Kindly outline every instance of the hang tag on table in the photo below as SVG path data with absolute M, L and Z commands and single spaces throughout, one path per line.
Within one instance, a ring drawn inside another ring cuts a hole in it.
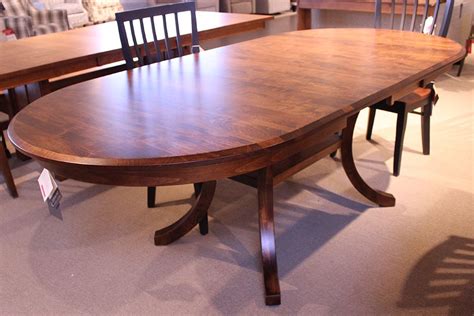
M 49 210 L 51 215 L 55 216 L 56 218 L 63 219 L 62 214 L 60 208 L 60 202 L 62 198 L 62 194 L 61 193 L 56 182 L 51 174 L 47 169 L 43 169 L 42 173 L 38 179 L 38 181 L 43 199 L 48 205 Z

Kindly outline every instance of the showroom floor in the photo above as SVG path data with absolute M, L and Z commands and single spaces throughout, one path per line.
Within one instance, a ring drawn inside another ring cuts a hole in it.
M 420 118 L 409 116 L 401 174 L 398 178 L 391 176 L 395 118 L 391 113 L 377 113 L 373 142 L 367 142 L 364 137 L 367 112 L 361 113 L 355 132 L 354 148 L 359 170 L 371 185 L 396 195 L 397 205 L 390 208 L 378 208 L 363 198 L 350 184 L 338 159 L 325 158 L 277 187 L 275 192 L 278 259 L 283 305 L 268 308 L 264 304 L 259 248 L 256 193 L 253 189 L 228 180 L 219 181 L 216 195 L 210 210 L 210 234 L 202 237 L 196 229 L 174 244 L 157 248 L 153 243 L 153 231 L 170 223 L 184 212 L 191 202 L 192 186 L 158 188 L 158 208 L 146 208 L 146 189 L 103 186 L 67 180 L 59 184 L 64 196 L 62 203 L 62 221 L 50 215 L 41 198 L 36 180 L 41 170 L 37 163 L 11 160 L 20 198 L 14 200 L 8 196 L 2 178 L 0 188 L 0 314 L 176 314 L 249 314 L 356 315 L 379 314 L 472 315 L 474 311 L 474 172 L 473 164 L 474 134 L 474 62 L 470 57 L 461 78 L 443 74 L 437 84 L 440 96 L 432 121 L 432 148 L 430 157 L 421 155 Z

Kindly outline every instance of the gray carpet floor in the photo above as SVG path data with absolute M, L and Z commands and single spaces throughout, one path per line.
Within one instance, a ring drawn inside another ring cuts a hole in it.
M 473 155 L 474 127 L 474 65 L 470 59 L 461 78 L 445 75 L 437 83 L 441 99 L 435 109 L 432 121 L 432 147 L 430 156 L 422 156 L 419 117 L 409 116 L 400 177 L 392 177 L 392 154 L 395 130 L 395 115 L 388 113 L 377 113 L 373 142 L 367 142 L 364 137 L 367 112 L 361 113 L 355 132 L 354 148 L 359 170 L 372 186 L 395 194 L 397 201 L 396 207 L 378 208 L 363 198 L 350 184 L 338 159 L 325 158 L 278 186 L 275 193 L 277 244 L 280 281 L 282 290 L 282 306 L 265 307 L 259 250 L 256 192 L 250 188 L 228 180 L 219 181 L 216 195 L 210 210 L 210 233 L 202 237 L 196 229 L 170 246 L 155 247 L 153 243 L 153 231 L 171 223 L 187 210 L 191 202 L 192 185 L 158 188 L 158 208 L 146 208 L 146 189 L 96 185 L 67 180 L 59 184 L 64 196 L 62 204 L 63 221 L 50 215 L 41 197 L 36 180 L 42 168 L 34 162 L 11 161 L 20 197 L 14 200 L 10 198 L 0 177 L 0 315 L 115 314 L 131 315 L 236 314 L 371 315 L 391 314 L 444 315 L 472 315 L 474 311 L 474 181 Z

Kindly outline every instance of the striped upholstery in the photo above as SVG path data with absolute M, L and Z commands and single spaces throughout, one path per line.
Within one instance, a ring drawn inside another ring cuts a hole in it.
M 3 13 L 3 17 L 0 17 L 4 22 L 5 26 L 12 28 L 15 32 L 17 38 L 21 38 L 31 36 L 57 32 L 68 30 L 69 26 L 67 18 L 67 12 L 64 10 L 46 10 L 40 11 L 34 8 L 28 0 L 1 0 L 6 9 Z
M 89 24 L 89 19 L 88 14 L 83 5 L 81 0 L 40 0 L 46 7 L 46 9 L 53 10 L 53 9 L 66 10 L 68 15 L 68 19 L 69 25 L 72 28 L 83 26 Z M 33 1 L 39 1 L 35 0 Z
M 33 28 L 32 21 L 31 17 L 27 16 L 6 16 L 4 17 L 0 17 L 0 25 L 1 25 L 0 29 L 3 29 L 3 27 L 13 29 L 17 38 L 18 39 L 33 36 Z

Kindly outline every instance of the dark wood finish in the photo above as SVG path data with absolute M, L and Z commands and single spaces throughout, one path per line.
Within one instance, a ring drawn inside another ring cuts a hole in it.
M 166 227 L 155 232 L 155 245 L 166 245 L 182 237 L 198 224 L 202 223 L 204 219 L 207 219 L 207 211 L 209 208 L 215 192 L 216 185 L 216 181 L 210 181 L 202 184 L 201 190 L 196 197 L 196 202 L 192 207 L 181 219 L 167 227 Z M 202 235 L 203 233 L 203 228 L 199 228 Z M 206 224 L 207 226 L 207 220 L 205 220 Z
M 117 62 L 79 71 L 50 79 L 49 82 L 49 88 L 51 91 L 55 91 L 65 87 L 85 81 L 108 75 L 114 73 L 125 70 L 127 69 L 124 61 L 119 61 L 121 62 Z
M 367 125 L 366 138 L 367 140 L 371 140 L 373 128 L 376 112 L 376 108 L 375 110 L 372 106 L 369 110 L 368 127 Z
M 142 67 L 75 85 L 52 93 L 34 102 L 15 117 L 8 131 L 10 139 L 17 149 L 35 158 L 42 165 L 55 173 L 82 181 L 115 185 L 150 186 L 193 183 L 205 183 L 194 209 L 175 225 L 158 233 L 157 244 L 167 244 L 204 220 L 211 194 L 205 199 L 203 193 L 213 191 L 209 182 L 223 178 L 232 177 L 259 187 L 259 218 L 262 229 L 266 299 L 268 304 L 277 304 L 279 295 L 274 250 L 271 187 L 330 153 L 341 146 L 341 157 L 345 171 L 357 190 L 373 202 L 383 206 L 394 205 L 395 199 L 390 195 L 373 189 L 358 175 L 352 155 L 352 135 L 357 113 L 373 104 L 386 100 L 414 85 L 418 85 L 464 57 L 464 48 L 449 39 L 424 36 L 418 33 L 370 29 L 320 29 L 280 34 L 241 43 Z M 287 51 L 299 51 L 299 57 L 296 61 Z M 400 50 L 391 50 L 395 41 Z
M 3 175 L 8 190 L 11 196 L 15 198 L 19 196 L 18 195 L 14 181 L 11 172 L 10 168 L 8 164 L 8 160 L 6 154 L 6 150 L 3 145 L 3 143 L 0 143 L 0 170 Z
M 404 137 L 407 121 L 408 113 L 411 113 L 421 115 L 421 127 L 423 150 L 423 155 L 429 155 L 430 149 L 430 120 L 435 97 L 432 88 L 432 84 L 430 84 L 428 88 L 419 88 L 397 101 L 393 105 L 387 102 L 381 102 L 370 107 L 369 117 L 366 138 L 369 141 L 372 137 L 372 132 L 376 110 L 382 110 L 392 112 L 397 114 L 396 132 L 394 148 L 393 176 L 397 176 L 400 174 L 402 154 L 403 150 Z M 415 112 L 417 108 L 422 108 L 422 112 Z
M 147 190 L 147 204 L 148 208 L 152 208 L 156 206 L 156 187 L 148 187 Z
M 199 228 L 201 235 L 205 235 L 207 234 L 209 230 L 208 225 L 208 215 L 206 210 L 206 213 L 199 222 Z M 194 183 L 193 186 L 194 186 L 195 196 L 197 197 L 201 193 L 203 185 L 203 183 Z
M 404 137 L 406 128 L 408 114 L 405 109 L 405 105 L 401 103 L 401 110 L 397 114 L 396 138 L 395 141 L 394 162 L 393 171 L 394 176 L 398 176 L 400 173 L 401 160 L 402 156 L 403 148 Z
M 431 103 L 427 103 L 423 108 L 421 115 L 421 122 L 422 140 L 423 154 L 425 155 L 429 155 L 430 153 L 430 118 L 432 114 L 433 104 Z
M 371 139 L 373 129 L 375 113 L 376 109 L 397 113 L 396 135 L 394 149 L 393 175 L 398 176 L 400 172 L 403 149 L 404 138 L 407 121 L 408 113 L 414 113 L 414 109 L 423 108 L 422 113 L 416 113 L 422 115 L 422 132 L 423 154 L 429 154 L 430 131 L 429 129 L 432 110 L 436 97 L 433 88 L 433 83 L 425 79 L 420 85 L 427 88 L 411 87 L 406 87 L 411 90 L 408 94 L 395 101 L 396 96 L 392 96 L 392 100 L 388 102 L 381 102 L 372 106 L 370 110 L 366 138 Z M 434 8 L 433 18 L 435 27 L 431 30 L 430 34 L 437 34 L 443 37 L 447 36 L 454 5 L 454 0 L 447 0 L 444 15 L 440 24 L 438 19 L 441 0 L 436 0 Z M 427 1 L 422 5 L 424 14 L 421 21 L 423 21 L 419 29 L 414 29 L 416 15 L 414 13 L 418 5 L 417 0 L 414 0 L 415 10 L 412 14 L 412 21 L 409 29 L 405 28 L 405 20 L 409 20 L 406 11 L 407 0 L 403 0 L 404 9 L 399 29 L 402 30 L 416 31 L 423 32 L 424 22 L 428 12 L 429 1 Z M 375 21 L 375 26 L 380 28 L 382 24 L 382 0 L 376 0 Z M 396 11 L 392 9 L 390 27 L 394 29 L 393 17 Z M 440 25 L 438 30 L 435 28 Z
M 116 22 L 110 22 L 67 31 L 22 39 L 18 41 L 0 42 L 0 91 L 6 89 L 50 79 L 102 66 L 123 60 L 120 41 Z M 197 11 L 197 27 L 201 41 L 264 28 L 266 21 L 273 18 L 270 16 L 208 12 Z M 180 34 L 189 34 L 191 28 L 189 22 L 183 22 Z M 182 17 L 187 21 L 186 17 Z
M 387 207 L 395 205 L 395 198 L 390 194 L 371 188 L 361 177 L 356 168 L 353 157 L 352 148 L 352 141 L 354 128 L 358 114 L 352 116 L 348 119 L 348 123 L 342 134 L 341 157 L 343 167 L 349 179 L 355 188 L 365 197 L 381 206 Z
M 374 12 L 375 5 L 377 0 L 298 0 L 298 16 L 297 29 L 299 30 L 310 29 L 312 21 L 311 16 L 311 9 L 334 10 L 361 12 Z M 408 12 L 410 13 L 417 12 L 416 16 L 426 16 L 426 14 L 433 15 L 436 7 L 436 0 L 429 0 L 429 5 L 426 7 L 428 11 L 425 12 L 425 6 L 420 6 L 418 0 L 383 0 L 380 7 L 383 13 L 394 14 L 402 14 Z M 410 23 L 414 23 L 413 16 Z M 445 0 L 441 0 L 441 2 L 445 2 Z
M 407 11 L 408 0 L 391 0 L 390 22 L 389 24 L 391 29 L 397 28 L 397 29 L 402 30 L 423 32 L 425 25 L 426 19 L 428 16 L 431 5 L 429 0 L 426 0 L 418 5 L 418 0 L 413 0 L 413 8 L 411 12 Z M 454 0 L 446 0 L 446 6 L 443 19 L 438 24 L 439 11 L 442 0 L 436 0 L 434 4 L 433 21 L 433 27 L 430 34 L 436 34 L 440 36 L 446 37 L 448 32 L 454 5 Z M 382 27 L 383 0 L 376 0 L 375 7 L 375 27 L 378 28 Z M 396 5 L 401 2 L 402 7 L 402 11 L 400 14 L 400 25 L 396 26 L 394 23 L 394 17 L 396 13 Z M 417 9 L 422 8 L 423 15 L 417 24 Z M 407 23 L 410 19 L 411 23 Z
M 133 69 L 136 65 L 134 58 L 136 58 L 139 66 L 147 65 L 167 59 L 184 56 L 184 52 L 187 47 L 183 45 L 186 41 L 183 38 L 180 31 L 180 23 L 184 22 L 183 18 L 179 19 L 177 14 L 183 14 L 188 13 L 191 27 L 191 46 L 190 53 L 199 53 L 199 41 L 196 18 L 195 3 L 190 2 L 148 7 L 135 10 L 120 12 L 116 13 L 116 18 L 122 49 L 123 56 L 126 63 L 127 69 Z M 148 187 L 147 195 L 148 207 L 153 207 L 155 204 L 156 188 Z M 207 216 L 205 221 L 202 225 L 202 232 L 207 232 Z M 159 38 L 163 38 L 164 44 L 164 52 L 160 45 Z M 153 45 L 143 45 L 143 43 L 149 43 L 150 37 Z M 129 40 L 130 36 L 133 39 L 131 44 Z M 173 54 L 177 51 L 177 57 Z M 169 27 L 175 26 L 173 30 Z M 126 25 L 129 29 L 128 33 Z
M 281 302 L 281 298 L 278 274 L 276 251 L 274 223 L 273 200 L 273 176 L 271 166 L 258 171 L 258 208 L 259 220 L 260 240 L 265 290 L 265 301 L 267 305 L 279 305 Z
M 18 195 L 11 172 L 8 162 L 8 159 L 11 158 L 11 153 L 7 150 L 6 139 L 4 132 L 8 127 L 9 121 L 14 115 L 14 110 L 11 101 L 7 100 L 7 96 L 0 92 L 0 111 L 8 115 L 8 120 L 0 121 L 0 174 L 2 174 L 6 185 L 9 192 L 12 197 L 16 198 Z M 13 90 L 8 92 L 10 100 L 12 96 L 10 93 L 15 93 L 14 88 Z
M 195 3 L 187 2 L 142 8 L 135 10 L 125 11 L 116 13 L 116 20 L 118 27 L 120 40 L 122 45 L 122 52 L 128 69 L 132 69 L 135 65 L 134 56 L 136 57 L 139 66 L 146 65 L 166 59 L 170 59 L 174 57 L 174 51 L 178 52 L 176 57 L 184 56 L 185 42 L 191 42 L 191 53 L 199 53 L 199 42 L 196 18 L 196 14 Z M 184 23 L 183 18 L 179 19 L 177 14 L 183 14 L 188 12 L 191 29 L 190 35 L 192 40 L 185 41 L 180 31 L 180 24 Z M 165 58 L 163 58 L 159 38 L 164 42 L 164 54 Z M 151 41 L 153 45 L 141 45 L 138 43 L 148 43 Z M 133 42 L 128 41 L 130 36 Z M 172 38 L 175 43 L 171 42 Z M 128 33 L 126 26 L 128 26 Z

